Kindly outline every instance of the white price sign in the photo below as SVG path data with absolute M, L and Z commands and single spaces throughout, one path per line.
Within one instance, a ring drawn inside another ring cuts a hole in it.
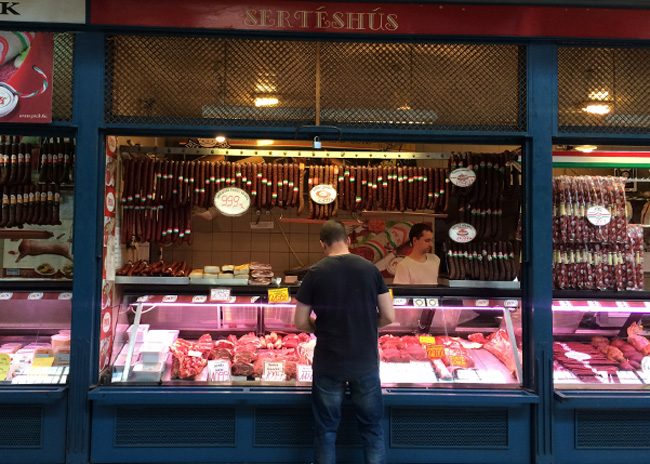
M 33 292 L 28 294 L 28 300 L 39 300 L 43 298 L 43 293 L 41 292 Z
M 209 381 L 218 382 L 231 382 L 231 373 L 230 364 L 228 360 L 219 359 L 221 360 L 212 360 L 208 362 Z
M 476 229 L 472 225 L 465 223 L 459 223 L 452 226 L 449 230 L 449 237 L 454 241 L 458 243 L 467 243 L 472 241 L 476 236 Z
M 267 381 L 286 381 L 286 375 L 284 371 L 284 362 L 280 361 L 273 361 L 271 362 L 264 362 L 264 369 L 263 373 L 262 380 Z
M 313 379 L 313 373 L 312 366 L 308 365 L 298 364 L 297 367 L 297 382 L 307 382 L 311 383 Z
M 587 209 L 587 218 L 590 223 L 597 226 L 603 226 L 609 224 L 611 220 L 611 215 L 610 211 L 606 208 L 598 205 L 599 206 L 593 206 Z
M 251 201 L 248 193 L 241 189 L 234 187 L 228 187 L 221 190 L 215 194 L 214 201 L 215 206 L 219 212 L 226 216 L 241 216 L 249 209 Z
M 162 302 L 165 303 L 173 303 L 177 301 L 178 297 L 178 295 L 165 295 L 164 297 L 163 295 Z
M 454 170 L 450 173 L 449 178 L 450 182 L 455 185 L 461 187 L 468 187 L 472 185 L 476 180 L 476 173 L 472 169 L 464 168 L 459 168 Z
M 323 205 L 329 204 L 333 202 L 336 198 L 336 190 L 330 185 L 325 184 L 321 184 L 313 187 L 310 191 L 310 197 L 315 203 Z
M 207 296 L 205 295 L 194 295 L 192 298 L 192 303 L 205 303 L 207 300 Z
M 227 288 L 213 288 L 210 292 L 210 301 L 223 302 L 230 302 L 230 296 L 231 290 Z

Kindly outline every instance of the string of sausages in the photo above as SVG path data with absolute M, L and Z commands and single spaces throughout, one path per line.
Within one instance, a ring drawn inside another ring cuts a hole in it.
M 320 184 L 331 185 L 336 192 L 336 200 L 330 204 L 322 205 L 309 198 L 308 219 L 328 219 L 337 215 L 338 211 L 359 212 L 366 210 L 406 211 L 429 210 L 435 213 L 447 213 L 450 186 L 448 169 L 444 168 L 409 166 L 333 166 L 309 165 L 308 170 L 308 189 Z
M 472 242 L 465 244 L 452 242 L 447 252 L 447 258 L 450 280 L 466 280 L 464 279 L 487 281 L 512 281 L 518 276 L 520 265 L 516 248 L 518 243 L 511 241 L 487 242 Z
M 60 141 L 44 144 L 39 148 L 40 156 L 32 161 L 33 146 L 29 143 L 19 143 L 16 136 L 0 136 L 0 193 L 2 200 L 0 216 L 0 227 L 10 228 L 15 227 L 22 228 L 26 225 L 60 225 L 60 184 L 70 182 L 70 176 L 74 159 L 74 147 L 73 143 Z M 32 183 L 32 169 L 36 164 L 38 160 L 39 183 Z
M 183 277 L 188 276 L 191 271 L 191 269 L 185 261 L 180 262 L 176 261 L 172 263 L 167 263 L 162 260 L 154 263 L 150 263 L 146 260 L 138 260 L 137 262 L 129 261 L 123 265 L 123 267 L 116 272 L 116 275 L 121 276 L 140 276 L 163 277 Z

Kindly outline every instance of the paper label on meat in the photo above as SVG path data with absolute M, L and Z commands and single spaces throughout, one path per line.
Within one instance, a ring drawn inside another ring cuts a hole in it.
M 603 226 L 609 224 L 611 220 L 611 213 L 607 208 L 598 205 L 590 207 L 587 211 L 587 218 L 590 223 L 597 226 Z
M 302 382 L 311 383 L 313 379 L 313 371 L 312 366 L 303 364 L 297 364 L 297 381 Z
M 458 243 L 467 243 L 472 241 L 476 236 L 476 229 L 472 225 L 465 223 L 459 223 L 452 226 L 449 230 L 449 237 L 454 241 Z
M 250 195 L 245 191 L 235 187 L 227 187 L 216 193 L 214 199 L 214 205 L 221 214 L 234 217 L 243 215 L 250 207 Z
M 336 198 L 337 194 L 335 189 L 330 185 L 320 184 L 313 187 L 310 191 L 310 198 L 316 203 L 322 205 L 326 205 L 332 203 Z
M 588 354 L 575 351 L 568 351 L 564 353 L 566 357 L 580 361 L 585 361 L 592 358 L 589 354 Z
M 459 168 L 452 171 L 449 175 L 449 179 L 451 183 L 457 186 L 462 187 L 468 187 L 472 185 L 476 180 L 476 173 L 472 169 L 464 168 Z

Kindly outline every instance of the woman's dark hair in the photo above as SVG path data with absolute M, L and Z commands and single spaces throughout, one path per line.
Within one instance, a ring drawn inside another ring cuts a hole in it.
M 418 223 L 413 225 L 409 233 L 409 242 L 412 247 L 413 245 L 413 240 L 417 238 L 417 239 L 421 238 L 425 231 L 433 232 L 432 228 L 426 224 L 422 223 Z
M 339 221 L 335 220 L 329 220 L 321 227 L 320 234 L 320 240 L 326 244 L 327 246 L 331 246 L 334 242 L 341 241 L 347 243 L 348 236 L 346 232 L 345 226 Z

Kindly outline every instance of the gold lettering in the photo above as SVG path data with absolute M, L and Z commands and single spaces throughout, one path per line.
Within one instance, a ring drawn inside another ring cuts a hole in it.
M 369 20 L 369 27 L 372 31 L 376 31 L 383 30 L 383 21 L 384 13 L 377 13 L 375 13 L 381 9 L 377 8 L 372 11 L 374 12 L 368 14 Z M 375 18 L 377 14 L 378 14 L 379 18 L 379 24 L 377 27 L 375 24 Z
M 339 12 L 335 12 L 332 16 L 332 25 L 331 23 L 332 28 L 340 29 L 345 27 L 345 21 L 344 23 L 343 13 Z
M 268 17 L 272 16 L 272 11 L 270 10 L 260 10 L 260 25 L 263 26 L 275 26 L 275 21 Z
M 397 16 L 397 14 L 388 14 L 386 17 L 386 27 L 385 25 L 386 30 L 394 31 L 398 29 Z
M 317 24 L 316 25 L 317 28 L 323 28 L 323 27 L 327 28 L 330 26 L 330 22 L 327 18 L 329 14 L 325 11 L 319 11 L 326 7 L 319 7 L 316 11 Z
M 292 27 L 291 23 L 289 22 L 290 16 L 290 12 L 288 11 L 279 10 L 278 13 L 277 21 L 278 27 L 284 27 L 285 25 L 285 20 L 286 22 L 286 26 L 288 27 Z
M 351 29 L 362 30 L 364 29 L 363 21 L 364 15 L 363 13 L 347 13 L 347 29 Z M 354 26 L 355 22 L 357 23 L 357 27 Z M 356 22 L 355 20 L 356 17 Z
M 294 13 L 294 17 L 295 19 L 300 21 L 301 23 L 300 27 L 305 28 L 309 27 L 308 26 L 309 14 L 314 12 L 312 11 L 301 10 Z
M 245 14 L 246 16 L 245 21 L 244 19 L 244 24 L 248 26 L 255 26 L 258 24 L 256 16 L 256 10 L 247 10 Z

